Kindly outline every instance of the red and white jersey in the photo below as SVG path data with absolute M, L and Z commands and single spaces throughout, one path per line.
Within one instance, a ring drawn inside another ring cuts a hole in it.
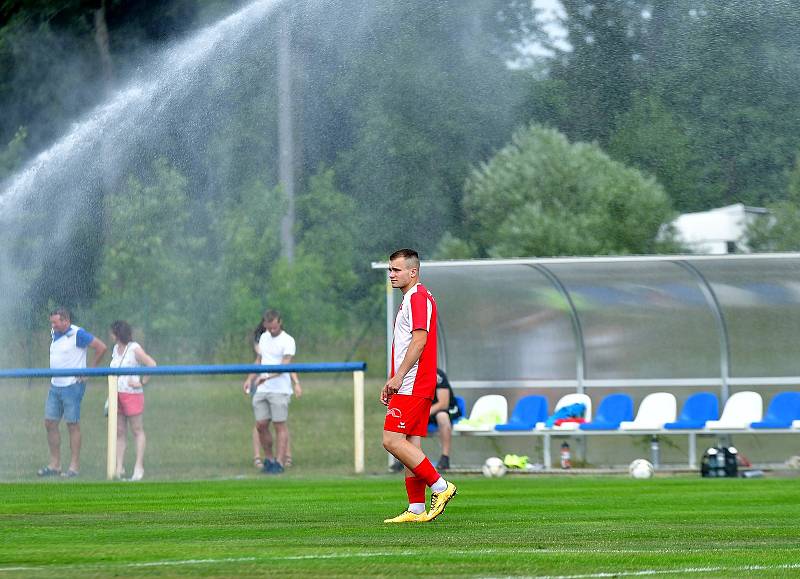
M 405 294 L 395 321 L 392 348 L 392 361 L 391 376 L 395 375 L 396 370 L 402 363 L 412 339 L 412 331 L 419 329 L 426 330 L 428 334 L 426 344 L 419 359 L 404 377 L 398 394 L 419 396 L 433 399 L 437 380 L 437 311 L 435 299 L 422 284 L 418 283 Z

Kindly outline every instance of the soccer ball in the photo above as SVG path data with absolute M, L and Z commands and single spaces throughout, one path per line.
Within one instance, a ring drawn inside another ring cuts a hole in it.
M 649 461 L 640 458 L 633 461 L 629 466 L 629 472 L 631 477 L 638 479 L 647 479 L 652 478 L 654 471 L 654 467 Z
M 491 457 L 487 459 L 482 467 L 483 474 L 487 477 L 503 477 L 506 473 L 507 469 L 502 459 L 495 457 Z

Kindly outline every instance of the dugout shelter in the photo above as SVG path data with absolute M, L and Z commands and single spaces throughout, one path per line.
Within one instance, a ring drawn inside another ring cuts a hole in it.
M 422 262 L 420 278 L 436 297 L 439 314 L 439 365 L 446 370 L 456 392 L 471 400 L 486 393 L 503 393 L 511 404 L 526 394 L 543 393 L 553 400 L 567 392 L 585 393 L 597 400 L 612 392 L 630 392 L 639 400 L 652 391 L 669 391 L 681 401 L 700 389 L 717 393 L 721 407 L 734 392 L 754 389 L 766 397 L 780 391 L 797 391 L 800 384 L 800 253 L 773 254 L 695 255 L 495 259 Z M 387 284 L 386 333 L 390 353 L 394 317 L 402 295 Z M 385 269 L 386 263 L 372 263 L 374 269 Z

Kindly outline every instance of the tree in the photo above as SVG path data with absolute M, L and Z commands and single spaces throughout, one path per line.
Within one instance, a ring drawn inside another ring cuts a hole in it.
M 270 306 L 279 309 L 297 337 L 311 348 L 320 347 L 327 351 L 340 347 L 347 347 L 351 339 L 351 322 L 357 320 L 365 298 L 359 291 L 362 286 L 359 271 L 367 273 L 365 265 L 357 262 L 358 226 L 354 219 L 355 207 L 354 201 L 335 188 L 335 175 L 333 169 L 321 167 L 319 171 L 309 179 L 308 186 L 298 197 L 297 214 L 300 231 L 296 257 L 293 264 L 281 259 L 271 272 L 267 295 Z
M 0 183 L 10 176 L 19 165 L 25 153 L 26 145 L 27 131 L 24 127 L 20 127 L 15 134 L 4 150 L 0 151 Z
M 337 188 L 356 202 L 354 216 L 362 239 L 356 249 L 363 264 L 382 255 L 397 245 L 410 244 L 424 252 L 432 249 L 445 230 L 460 227 L 462 186 L 471 164 L 483 159 L 507 139 L 515 123 L 516 105 L 522 92 L 521 78 L 509 71 L 499 45 L 510 41 L 496 19 L 503 2 L 455 1 L 364 2 L 349 0 L 335 0 L 320 10 L 314 2 L 305 7 L 301 29 L 292 36 L 301 44 L 297 52 L 305 72 L 300 108 L 300 126 L 314 129 L 301 132 L 305 176 L 313 174 L 321 164 L 334 168 Z M 341 21 L 352 22 L 352 26 L 341 27 Z
M 162 158 L 152 165 L 152 173 L 146 181 L 130 176 L 122 188 L 105 197 L 107 235 L 97 279 L 99 294 L 93 309 L 95 316 L 106 323 L 114 319 L 126 319 L 142 329 L 156 351 L 176 353 L 186 346 L 169 341 L 169 337 L 197 335 L 192 329 L 195 318 L 204 318 L 195 305 L 202 303 L 194 291 L 199 287 L 207 287 L 203 280 L 204 269 L 200 258 L 203 241 L 193 229 L 186 178 Z
M 759 205 L 778 198 L 785 189 L 785 176 L 800 141 L 800 124 L 795 96 L 800 90 L 800 81 L 795 66 L 800 26 L 800 15 L 791 3 L 741 0 L 720 3 L 689 0 L 656 3 L 643 0 L 606 1 L 563 0 L 566 16 L 560 23 L 567 29 L 571 51 L 552 46 L 553 55 L 537 68 L 547 70 L 546 76 L 532 75 L 526 113 L 529 119 L 555 126 L 573 140 L 596 140 L 616 159 L 657 175 L 678 208 L 687 212 L 737 202 Z
M 580 143 L 570 144 L 564 135 L 553 129 L 533 125 L 515 132 L 510 143 L 487 162 L 474 170 L 466 183 L 465 207 L 472 234 L 467 240 L 475 245 L 480 254 L 494 257 L 652 253 L 659 250 L 658 234 L 662 224 L 670 221 L 672 214 L 669 201 L 661 186 L 652 178 L 612 160 L 595 144 Z
M 788 183 L 786 199 L 772 203 L 768 205 L 769 213 L 767 217 L 754 220 L 750 223 L 745 234 L 748 246 L 755 252 L 790 251 L 800 251 L 800 151 L 795 157 L 795 164 L 787 179 Z
M 553 123 L 571 139 L 585 141 L 597 140 L 603 146 L 609 142 L 617 117 L 630 108 L 632 94 L 641 87 L 641 60 L 644 31 L 646 24 L 643 13 L 648 3 L 637 0 L 591 2 L 584 0 L 562 0 L 566 17 L 560 22 L 566 29 L 571 50 L 567 51 L 551 45 L 553 56 L 549 63 L 549 82 L 533 84 L 532 104 L 560 114 Z M 541 109 L 534 112 L 534 120 L 551 121 L 536 115 Z M 549 86 L 553 81 L 557 87 L 555 95 Z
M 608 153 L 613 158 L 655 176 L 669 194 L 677 210 L 688 210 L 697 208 L 697 203 L 702 201 L 696 194 L 701 174 L 700 161 L 695 154 L 689 134 L 689 123 L 672 112 L 656 93 L 644 95 L 634 95 L 631 109 L 620 116 L 608 146 Z
M 252 355 L 252 331 L 268 303 L 266 297 L 271 288 L 271 278 L 280 253 L 279 224 L 284 211 L 285 199 L 278 188 L 269 188 L 258 179 L 244 184 L 225 200 L 221 211 L 217 210 L 218 217 L 211 221 L 211 237 L 216 240 L 216 251 L 206 259 L 213 264 L 203 284 L 204 291 L 214 296 L 214 307 L 206 315 L 207 337 L 212 343 L 212 354 L 217 360 L 238 359 Z M 209 201 L 209 212 L 215 212 L 215 205 Z

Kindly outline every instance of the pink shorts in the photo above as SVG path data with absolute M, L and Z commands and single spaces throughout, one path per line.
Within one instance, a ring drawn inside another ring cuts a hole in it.
M 128 417 L 142 414 L 144 409 L 144 393 L 118 393 L 118 408 L 119 414 Z
M 432 400 L 428 398 L 410 395 L 402 395 L 396 394 L 391 397 L 387 410 L 384 426 L 384 430 L 401 433 L 410 436 L 418 436 L 423 437 L 427 436 L 427 428 Z

